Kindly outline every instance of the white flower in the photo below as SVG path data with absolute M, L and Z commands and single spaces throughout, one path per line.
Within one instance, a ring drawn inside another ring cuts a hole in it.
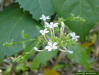
M 47 21 L 45 20 L 50 19 L 49 16 L 45 16 L 43 13 L 42 16 L 40 19 L 44 21 Z
M 49 32 L 46 28 L 44 30 L 40 30 L 40 32 L 43 36 L 44 35 Z
M 39 49 L 36 47 L 34 47 L 34 50 L 37 51 Z
M 50 28 L 58 27 L 58 23 L 56 23 L 50 22 Z
M 55 27 L 58 27 L 58 23 L 49 22 L 51 23 L 45 22 L 45 26 L 52 29 Z
M 77 42 L 79 40 L 77 39 L 81 37 L 79 36 L 78 36 L 74 33 L 76 32 L 72 32 L 71 34 L 70 32 L 70 36 L 71 36 L 73 40 L 74 38 Z
M 56 42 L 52 43 L 53 42 L 48 42 L 48 45 L 44 48 L 47 49 L 49 51 L 51 51 L 57 49 L 59 47 L 55 46 L 58 44 Z
M 46 22 L 44 22 L 46 27 L 49 27 L 51 25 L 49 23 L 45 21 Z

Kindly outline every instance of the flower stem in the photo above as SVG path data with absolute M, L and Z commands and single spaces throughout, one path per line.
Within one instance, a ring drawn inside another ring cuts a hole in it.
M 55 35 L 54 28 L 52 29 L 53 31 L 53 37 L 55 37 Z
M 51 35 L 51 39 L 53 39 L 53 34 L 52 29 L 50 29 Z
M 60 53 L 55 62 L 53 66 L 53 67 L 59 63 L 65 56 L 65 53 L 64 52 L 60 52 Z
M 44 34 L 44 38 L 48 43 L 48 41 L 45 35 Z

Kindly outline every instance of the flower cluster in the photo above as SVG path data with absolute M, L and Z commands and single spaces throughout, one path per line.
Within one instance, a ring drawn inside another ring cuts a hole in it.
M 62 41 L 57 41 L 62 38 L 61 36 L 62 35 L 63 36 L 64 35 L 65 37 L 64 31 L 65 33 L 64 28 L 65 30 L 65 24 L 62 20 L 60 24 L 62 26 L 61 27 L 57 26 L 59 25 L 59 23 L 54 22 L 50 22 L 50 23 L 46 21 L 51 18 L 49 16 L 41 15 L 43 16 L 39 19 L 44 21 L 44 25 L 45 29 L 44 30 L 40 30 L 41 35 L 43 36 L 46 42 L 46 44 L 44 45 L 46 45 L 43 50 L 40 50 L 36 47 L 34 47 L 34 50 L 37 51 L 46 51 L 44 50 L 50 51 L 57 50 L 70 53 L 71 54 L 74 52 L 70 50 L 68 50 L 65 46 L 66 44 L 63 43 L 64 46 L 62 46 L 60 44 L 61 42 L 66 40 L 67 39 L 63 40 L 63 38 Z M 79 36 L 76 35 L 75 32 L 72 32 L 68 34 L 70 38 L 68 41 L 74 41 L 74 42 L 78 41 Z M 59 29 L 60 35 L 60 36 L 56 36 L 55 28 L 58 29 Z

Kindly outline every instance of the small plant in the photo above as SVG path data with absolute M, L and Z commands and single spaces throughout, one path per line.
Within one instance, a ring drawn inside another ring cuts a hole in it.
M 45 29 L 44 30 L 40 30 L 40 32 L 42 36 L 39 37 L 41 37 L 40 40 L 44 40 L 43 41 L 40 47 L 43 47 L 42 50 L 40 48 L 34 47 L 34 50 L 39 51 L 43 51 L 47 50 L 48 51 L 52 51 L 57 50 L 70 53 L 72 54 L 74 52 L 72 50 L 68 50 L 68 46 L 71 46 L 75 45 L 75 44 L 78 40 L 79 36 L 76 36 L 75 32 L 67 33 L 65 31 L 65 25 L 63 21 L 59 21 L 55 23 L 53 22 L 48 23 L 48 22 L 45 20 L 50 19 L 49 16 L 42 15 L 42 17 L 40 19 L 44 21 L 44 27 Z
M 6 69 L 4 75 L 9 73 L 11 71 L 10 75 L 13 75 L 12 71 L 13 72 L 17 71 L 17 73 L 22 70 L 24 72 L 29 69 L 31 71 L 38 70 L 42 68 L 45 72 L 46 66 L 47 66 L 49 70 L 44 73 L 51 71 L 53 73 L 52 69 L 56 70 L 58 68 L 65 68 L 69 69 L 74 63 L 81 66 L 83 68 L 79 71 L 90 71 L 94 70 L 94 63 L 96 64 L 96 58 L 94 62 L 92 55 L 93 56 L 97 57 L 99 53 L 99 51 L 93 46 L 95 43 L 98 36 L 97 32 L 95 31 L 96 34 L 92 33 L 95 29 L 91 30 L 99 21 L 99 0 L 0 0 L 0 63 L 5 62 L 5 61 L 9 57 L 13 58 L 10 62 L 11 65 Z M 0 65 L 0 74 L 4 71 Z M 9 62 L 6 61 L 6 63 L 10 64 L 9 63 Z M 99 30 L 97 26 L 97 30 Z M 15 66 L 12 65 L 13 63 Z M 97 51 L 96 52 L 96 53 L 93 52 Z M 91 49 L 96 49 L 94 50 Z M 64 61 L 61 60 L 63 59 Z M 15 67 L 14 69 L 12 68 Z

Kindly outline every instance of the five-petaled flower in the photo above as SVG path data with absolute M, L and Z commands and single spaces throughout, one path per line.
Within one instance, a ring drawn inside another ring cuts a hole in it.
M 78 38 L 80 38 L 80 36 L 78 36 L 74 33 L 76 32 L 72 32 L 71 34 L 70 32 L 70 35 L 72 38 L 73 39 L 76 41 L 78 41 Z
M 49 16 L 45 16 L 43 13 L 41 18 L 40 16 L 40 18 L 41 20 L 46 21 L 48 19 L 50 19 Z
M 52 29 L 55 27 L 58 27 L 58 23 L 49 22 L 51 23 L 45 22 L 45 26 Z
M 44 35 L 49 32 L 46 27 L 44 30 L 40 30 L 40 32 L 43 36 Z
M 47 49 L 49 51 L 50 51 L 54 50 L 58 48 L 56 45 L 57 45 L 57 42 L 54 42 L 54 43 L 50 41 L 49 43 L 48 41 L 48 45 L 44 48 Z

